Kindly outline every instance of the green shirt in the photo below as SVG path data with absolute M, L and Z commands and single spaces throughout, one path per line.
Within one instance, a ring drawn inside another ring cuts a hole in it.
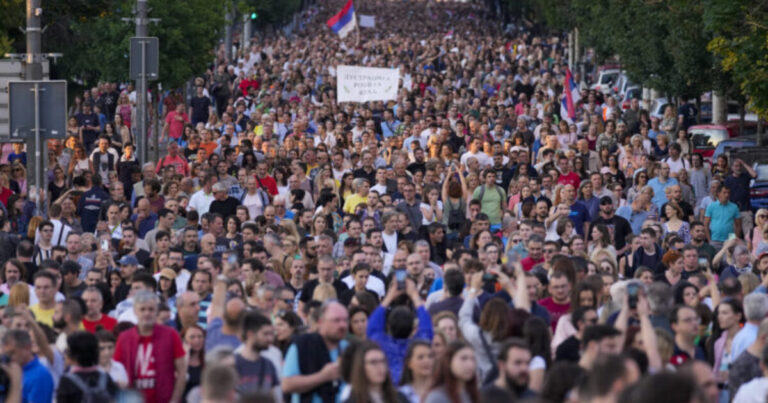
M 481 212 L 485 214 L 489 217 L 489 221 L 491 225 L 501 224 L 503 213 L 501 206 L 506 202 L 506 193 L 501 187 L 495 186 L 495 188 L 487 188 L 483 185 L 476 188 L 473 194 L 473 198 L 481 201 Z M 485 191 L 482 196 L 482 199 L 479 197 L 485 187 Z

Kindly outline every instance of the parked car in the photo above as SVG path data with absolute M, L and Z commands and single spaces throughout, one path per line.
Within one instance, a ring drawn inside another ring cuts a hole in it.
M 731 121 L 718 125 L 712 124 L 698 125 L 694 125 L 688 128 L 688 135 L 693 147 L 693 152 L 701 154 L 705 161 L 711 161 L 718 145 L 725 140 L 739 136 L 739 122 L 735 121 Z M 757 125 L 751 122 L 745 122 L 744 135 L 756 134 L 757 129 Z
M 620 100 L 621 109 L 626 110 L 630 108 L 630 100 L 635 99 L 642 100 L 642 88 L 638 86 L 633 86 L 627 88 L 623 96 Z
M 599 72 L 598 78 L 594 84 L 589 88 L 593 90 L 599 91 L 605 95 L 610 95 L 612 91 L 613 86 L 616 82 L 621 71 L 618 69 L 607 69 Z
M 757 145 L 756 141 L 756 137 L 753 135 L 746 136 L 741 136 L 724 140 L 719 142 L 715 148 L 714 152 L 711 157 L 712 160 L 716 160 L 719 156 L 725 153 L 730 149 L 750 147 L 754 147 Z
M 755 210 L 762 208 L 768 208 L 768 164 L 755 163 L 753 167 L 758 175 L 751 181 L 750 188 L 750 200 L 752 209 Z
M 636 85 L 629 78 L 626 73 L 622 71 L 619 75 L 614 86 L 612 88 L 612 94 L 620 100 L 624 97 L 629 88 L 636 87 Z
M 662 119 L 664 112 L 665 107 L 671 103 L 666 97 L 661 97 L 654 100 L 649 110 L 649 117 L 654 118 Z

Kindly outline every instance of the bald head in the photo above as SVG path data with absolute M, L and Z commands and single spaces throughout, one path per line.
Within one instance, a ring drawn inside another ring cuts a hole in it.
M 235 328 L 239 327 L 240 318 L 245 310 L 246 306 L 243 300 L 239 298 L 232 298 L 225 304 L 224 317 L 224 321 L 227 326 L 231 328 Z
M 323 338 L 329 343 L 336 344 L 346 336 L 348 328 L 348 313 L 346 307 L 337 302 L 330 302 L 321 307 L 318 323 L 318 331 Z

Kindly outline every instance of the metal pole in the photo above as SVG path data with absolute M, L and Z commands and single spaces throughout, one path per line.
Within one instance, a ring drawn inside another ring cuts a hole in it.
M 141 74 L 137 83 L 138 92 L 137 101 L 138 117 L 139 121 L 138 128 L 139 132 L 137 136 L 138 156 L 142 164 L 147 161 L 147 151 L 148 147 L 147 142 L 147 98 L 146 55 L 146 42 L 141 41 Z M 138 37 L 148 37 L 148 32 L 147 19 L 148 7 L 147 0 L 137 0 L 136 15 L 136 22 L 135 35 Z
M 225 16 L 225 61 L 228 62 L 232 59 L 233 27 L 232 27 L 234 15 L 231 9 L 233 4 L 227 4 L 227 10 Z
M 27 51 L 24 69 L 24 80 L 43 80 L 43 75 L 41 45 L 41 0 L 27 0 L 26 5 L 26 43 Z M 33 149 L 37 160 L 32 164 L 27 164 L 28 174 L 28 179 L 34 179 L 39 190 L 41 184 L 40 177 L 42 173 L 41 163 L 42 159 L 40 153 L 41 148 L 39 128 L 39 100 L 38 85 L 35 84 L 34 94 L 35 104 L 35 135 L 31 138 L 26 138 L 26 145 L 28 153 Z
M 40 95 L 40 90 L 39 85 L 36 81 L 34 85 L 34 142 L 36 146 L 35 149 L 35 184 L 38 190 L 42 188 L 42 179 L 43 163 L 41 153 L 42 145 L 40 131 L 40 105 L 39 101 Z M 38 206 L 42 206 L 41 202 L 38 198 Z

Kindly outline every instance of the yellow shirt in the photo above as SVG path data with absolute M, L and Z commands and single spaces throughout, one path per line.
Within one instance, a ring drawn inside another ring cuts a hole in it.
M 346 198 L 343 208 L 343 211 L 348 214 L 354 214 L 356 208 L 359 204 L 367 202 L 367 196 L 360 196 L 359 194 L 355 193 Z
M 40 308 L 39 304 L 35 304 L 29 308 L 35 316 L 35 320 L 40 323 L 53 327 L 53 322 L 54 308 L 46 310 Z

